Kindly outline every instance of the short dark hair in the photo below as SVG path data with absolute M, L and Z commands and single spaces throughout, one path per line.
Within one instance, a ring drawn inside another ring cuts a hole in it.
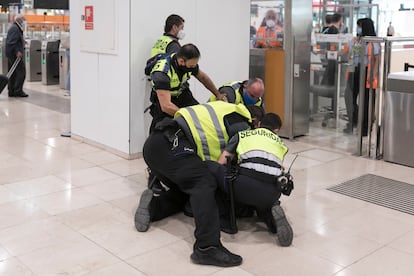
M 266 113 L 263 117 L 260 127 L 268 129 L 272 131 L 275 129 L 279 129 L 282 127 L 282 123 L 281 119 L 278 114 L 272 113 Z
M 262 121 L 263 118 L 265 113 L 263 108 L 255 105 L 246 105 L 246 107 L 249 111 L 251 115 L 253 126 L 253 128 L 257 128 L 258 127 L 258 123 Z
M 331 19 L 331 23 L 337 23 L 341 20 L 342 16 L 342 15 L 338 13 L 334 13 L 336 14 L 333 14 Z
M 331 24 L 332 22 L 332 15 L 329 14 L 325 16 L 325 20 L 326 24 Z
M 375 30 L 374 23 L 371 18 L 363 18 L 357 20 L 357 25 L 361 27 L 362 31 L 361 36 L 376 36 L 376 34 Z
M 187 44 L 183 45 L 177 53 L 177 57 L 182 58 L 185 60 L 193 59 L 196 58 L 200 58 L 200 54 L 201 55 L 199 50 L 195 45 L 190 43 L 191 44 Z
M 166 33 L 170 32 L 172 28 L 174 25 L 178 26 L 185 22 L 183 18 L 181 16 L 174 14 L 172 14 L 168 16 L 165 23 L 164 32 Z

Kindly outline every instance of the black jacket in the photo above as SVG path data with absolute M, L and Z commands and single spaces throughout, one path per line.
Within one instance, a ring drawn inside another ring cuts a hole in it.
M 17 52 L 20 51 L 23 55 L 24 53 L 24 43 L 25 45 L 24 39 L 23 32 L 16 22 L 11 25 L 11 26 L 8 31 L 6 41 L 6 55 L 9 59 L 10 58 L 16 57 Z

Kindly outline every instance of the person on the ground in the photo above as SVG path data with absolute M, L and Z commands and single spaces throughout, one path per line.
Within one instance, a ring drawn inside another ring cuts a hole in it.
M 159 60 L 155 65 L 151 72 L 151 80 L 152 88 L 150 100 L 151 100 L 150 113 L 153 118 L 150 128 L 150 133 L 154 128 L 156 123 L 160 121 L 165 117 L 173 117 L 179 108 L 198 104 L 199 102 L 194 98 L 192 93 L 186 84 L 192 75 L 199 81 L 220 100 L 226 101 L 226 97 L 218 91 L 213 82 L 207 74 L 199 68 L 198 64 L 200 57 L 200 50 L 193 44 L 187 44 L 181 47 L 179 51 Z
M 157 124 L 144 144 L 143 156 L 152 174 L 169 187 L 156 187 L 150 182 L 149 188 L 142 193 L 135 217 L 135 227 L 140 232 L 147 231 L 151 222 L 159 220 L 181 211 L 188 200 L 190 201 L 195 222 L 195 236 L 196 240 L 191 258 L 195 263 L 208 265 L 225 266 L 236 266 L 241 264 L 243 258 L 230 252 L 220 242 L 220 221 L 215 196 L 217 185 L 215 178 L 208 170 L 205 160 L 213 160 L 217 161 L 229 138 L 241 130 L 248 129 L 251 122 L 251 116 L 247 108 L 242 104 L 237 105 L 220 101 L 219 101 L 178 109 L 174 119 L 167 117 Z
M 283 190 L 278 179 L 282 174 L 284 170 L 282 166 L 284 157 L 288 150 L 287 147 L 277 134 L 282 124 L 280 117 L 273 113 L 266 113 L 256 129 L 242 131 L 231 138 L 228 144 L 217 162 L 208 162 L 209 169 L 216 177 L 220 190 L 228 195 L 230 185 L 225 179 L 227 174 L 225 164 L 228 162 L 226 156 L 235 157 L 237 161 L 236 176 L 235 175 L 233 186 L 235 202 L 242 205 L 254 207 L 259 218 L 265 222 L 270 232 L 277 234 L 280 245 L 285 246 L 290 246 L 293 239 L 293 231 L 280 204 L 279 199 Z M 229 214 L 221 211 L 222 216 L 227 216 L 228 219 Z
M 20 61 L 17 66 L 13 74 L 9 77 L 8 84 L 8 97 L 28 97 L 28 95 L 23 91 L 23 87 L 26 76 L 26 71 L 24 57 L 25 42 L 23 33 L 26 22 L 26 17 L 22 14 L 17 14 L 14 19 L 14 23 L 10 27 L 7 33 L 6 42 L 6 54 L 8 61 L 8 70 L 10 70 L 16 60 L 16 59 L 20 58 Z
M 237 104 L 242 103 L 246 105 L 255 105 L 264 108 L 263 98 L 264 92 L 264 84 L 262 79 L 258 78 L 253 78 L 243 81 L 236 81 L 225 84 L 219 88 L 220 93 L 225 95 L 228 102 Z M 213 94 L 210 98 L 210 101 L 214 101 L 218 99 L 214 95 Z

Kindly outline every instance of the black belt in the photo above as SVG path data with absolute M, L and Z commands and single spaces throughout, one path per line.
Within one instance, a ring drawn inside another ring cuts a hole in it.
M 276 176 L 260 172 L 256 171 L 256 170 L 240 167 L 239 166 L 238 172 L 239 174 L 253 178 L 268 183 L 274 184 L 278 181 L 277 180 Z

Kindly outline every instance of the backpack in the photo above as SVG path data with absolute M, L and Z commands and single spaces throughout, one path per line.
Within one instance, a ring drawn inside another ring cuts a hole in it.
M 167 57 L 172 54 L 170 53 L 161 53 L 154 56 L 147 60 L 146 65 L 144 71 L 145 75 L 150 76 L 152 70 L 155 65 L 158 61 Z

